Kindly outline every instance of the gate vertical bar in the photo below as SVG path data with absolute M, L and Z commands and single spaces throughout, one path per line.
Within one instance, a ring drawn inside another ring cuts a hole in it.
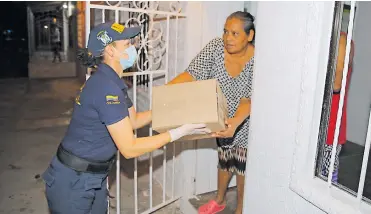
M 150 202 L 149 208 L 152 209 L 153 207 L 153 152 L 150 152 L 149 157 L 149 193 L 150 199 L 149 204 Z M 150 101 L 149 105 L 149 109 L 152 110 L 152 96 L 153 78 L 153 74 L 151 71 L 151 73 L 149 76 L 149 84 L 148 82 L 149 88 L 149 101 Z M 149 23 L 151 19 L 152 22 L 153 20 L 153 14 L 147 14 L 146 19 L 146 23 L 144 31 L 146 32 L 148 37 L 149 37 L 149 25 L 154 23 Z M 149 126 L 149 136 L 151 136 L 153 135 L 153 131 L 151 123 Z M 151 8 L 151 3 L 153 2 L 148 1 L 147 4 L 148 8 Z M 150 62 L 148 59 L 148 63 L 146 69 L 149 67 L 151 67 L 153 66 L 149 64 Z M 148 53 L 148 47 L 145 47 L 144 51 L 146 51 L 146 53 Z M 149 56 L 148 55 L 148 54 L 145 55 Z
M 133 18 L 134 17 L 133 12 L 129 11 L 128 14 L 129 19 Z M 130 81 L 132 81 L 134 85 L 134 81 L 133 76 L 132 75 L 129 80 Z M 132 23 L 129 23 L 133 21 L 130 21 L 128 24 L 130 28 L 131 24 Z M 131 8 L 131 3 L 129 3 L 128 7 Z
M 167 22 L 166 26 L 167 24 L 166 39 L 167 37 L 166 44 L 166 58 L 165 71 L 166 69 L 165 76 L 165 85 L 168 81 L 168 77 L 169 79 L 168 75 L 169 67 L 169 41 L 170 29 L 169 31 L 170 25 L 170 14 L 167 14 Z
M 134 204 L 135 214 L 138 214 L 138 171 L 138 162 L 137 158 L 134 158 Z M 133 99 L 134 108 L 137 109 L 137 75 L 134 75 L 133 78 Z M 134 13 L 130 13 L 129 15 L 129 18 L 133 18 L 134 17 Z M 137 130 L 135 130 L 134 133 L 135 133 L 135 137 L 137 137 Z M 135 4 L 134 1 L 133 4 Z M 130 17 L 131 14 L 132 17 Z
M 150 18 L 149 14 L 146 14 L 145 29 L 146 35 L 150 34 L 149 33 L 149 27 L 150 23 L 149 23 L 151 19 Z M 148 61 L 145 68 L 147 71 L 149 64 L 148 55 L 146 55 L 146 60 L 148 60 Z M 150 7 L 150 1 L 147 1 L 147 5 L 149 9 Z M 148 54 L 148 46 L 146 46 L 145 49 L 147 52 Z M 146 77 L 147 79 L 148 80 L 149 76 L 150 75 L 146 75 Z M 147 81 L 147 86 L 148 88 L 148 83 L 149 85 L 148 81 Z M 152 77 L 153 79 L 153 76 Z M 152 153 L 151 154 L 152 156 Z
M 171 198 L 173 199 L 175 194 L 175 161 L 176 145 L 177 144 L 173 143 L 173 147 L 172 168 L 172 182 L 171 186 L 172 190 Z M 178 47 L 178 20 L 179 16 L 176 16 L 175 19 L 175 55 L 174 72 L 177 72 L 178 54 L 177 55 L 178 51 L 177 49 Z
M 168 81 L 169 63 L 169 46 L 170 24 L 170 16 L 168 13 L 167 17 L 167 21 L 166 38 L 166 66 L 165 71 L 166 69 L 165 78 L 165 83 L 169 82 Z M 163 202 L 167 201 L 166 200 L 166 177 L 167 167 L 166 163 L 167 155 L 167 147 L 166 144 L 163 148 L 163 153 L 164 151 L 163 158 Z
M 135 214 L 138 214 L 138 174 L 137 170 L 138 170 L 137 158 L 134 158 L 134 199 Z M 133 98 L 134 108 L 137 109 L 137 75 L 134 75 L 133 78 Z M 135 133 L 135 137 L 137 137 L 137 130 L 135 130 L 134 133 Z
M 144 65 L 144 60 L 145 56 L 144 55 L 144 49 L 140 54 L 140 62 L 141 70 L 145 70 Z M 144 77 L 144 75 L 140 75 L 139 78 L 140 84 L 141 86 L 144 82 L 145 75 Z M 145 24 L 146 24 L 144 21 L 142 28 L 142 32 L 144 37 L 145 37 Z M 140 4 L 140 8 L 143 8 L 143 5 L 145 5 L 145 2 L 141 2 Z M 138 13 L 138 18 L 141 14 L 145 19 L 145 13 L 142 14 Z
M 338 139 L 340 130 L 340 126 L 342 115 L 343 110 L 342 106 L 344 105 L 344 100 L 347 83 L 348 71 L 351 46 L 352 35 L 353 31 L 354 17 L 355 1 L 351 1 L 351 7 L 348 26 L 348 31 L 346 48 L 346 52 L 344 66 L 342 82 L 341 89 L 340 93 L 339 108 L 337 115 L 337 119 L 335 129 L 334 137 L 333 142 L 333 146 L 331 155 L 330 166 L 329 170 L 328 181 L 327 181 L 330 187 L 332 184 L 332 179 L 335 161 L 336 152 L 337 152 Z
M 149 180 L 150 198 L 150 208 L 153 208 L 153 152 L 150 152 L 150 161 L 149 159 L 150 164 L 149 169 Z M 150 102 L 149 107 L 150 105 L 150 110 L 152 110 L 152 95 L 153 77 L 153 73 L 150 73 L 149 86 L 149 98 Z M 149 136 L 152 136 L 153 134 L 152 126 L 150 124 L 149 131 Z
M 121 164 L 120 159 L 121 155 L 119 149 L 117 152 L 116 170 L 116 213 L 119 214 L 121 213 Z M 118 10 L 115 10 L 115 22 L 119 23 L 118 22 L 119 16 Z

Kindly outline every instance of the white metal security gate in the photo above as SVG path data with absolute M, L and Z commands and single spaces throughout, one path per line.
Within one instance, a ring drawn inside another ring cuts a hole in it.
M 98 16 L 100 16 L 98 23 L 103 23 L 107 21 L 113 21 L 118 22 L 127 26 L 144 26 L 139 37 L 139 43 L 138 58 L 136 66 L 131 71 L 124 74 L 125 79 L 132 81 L 133 93 L 133 103 L 135 108 L 138 109 L 137 94 L 138 88 L 148 91 L 149 107 L 151 106 L 152 86 L 159 85 L 167 83 L 169 76 L 169 70 L 176 72 L 178 68 L 179 60 L 182 57 L 178 55 L 179 18 L 185 18 L 185 14 L 181 13 L 181 3 L 177 2 L 132 1 L 106 1 L 94 2 L 86 1 L 86 44 L 87 42 L 91 26 L 94 26 Z M 179 199 L 179 195 L 175 194 L 175 154 L 176 148 L 174 143 L 173 147 L 171 162 L 172 160 L 171 192 L 168 198 L 166 188 L 169 183 L 167 173 L 168 162 L 167 157 L 167 147 L 162 147 L 162 170 L 163 174 L 162 185 L 161 203 L 153 205 L 153 153 L 149 153 L 149 171 L 148 169 L 149 179 L 148 183 L 149 189 L 149 209 L 138 211 L 138 158 L 134 159 L 134 214 L 140 213 L 144 214 L 151 213 Z M 120 195 L 121 188 L 120 181 L 121 177 L 120 172 L 121 160 L 118 153 L 116 165 L 116 213 L 121 213 L 122 205 L 122 201 Z M 149 126 L 149 135 L 152 136 L 152 130 Z M 173 37 L 169 36 L 172 31 Z M 156 29 L 155 24 L 156 22 L 158 27 Z M 136 136 L 138 131 L 135 131 Z M 110 204 L 108 209 L 110 211 Z M 170 25 L 174 28 L 171 29 Z

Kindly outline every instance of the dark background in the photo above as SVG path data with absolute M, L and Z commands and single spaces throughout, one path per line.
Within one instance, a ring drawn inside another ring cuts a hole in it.
M 27 7 L 26 2 L 0 2 L 0 78 L 7 78 L 28 77 L 28 42 L 27 19 Z

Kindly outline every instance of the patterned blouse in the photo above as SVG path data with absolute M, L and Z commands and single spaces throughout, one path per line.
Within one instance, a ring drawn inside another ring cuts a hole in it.
M 236 111 L 238 107 L 241 98 L 250 98 L 252 91 L 252 81 L 253 75 L 254 57 L 252 57 L 238 76 L 234 77 L 230 76 L 225 67 L 224 58 L 224 44 L 222 38 L 215 38 L 208 43 L 192 61 L 186 71 L 197 80 L 217 79 L 227 100 L 229 115 L 230 118 L 234 117 Z M 233 138 L 222 138 L 218 139 L 219 145 L 226 148 L 232 148 L 236 146 L 238 147 L 247 148 L 249 127 L 249 119 L 246 119 L 237 129 Z

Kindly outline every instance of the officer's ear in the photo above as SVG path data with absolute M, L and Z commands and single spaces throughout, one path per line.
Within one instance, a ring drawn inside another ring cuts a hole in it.
M 107 46 L 106 46 L 105 50 L 105 54 L 106 54 L 110 57 L 114 57 L 115 53 L 114 48 L 111 44 Z

